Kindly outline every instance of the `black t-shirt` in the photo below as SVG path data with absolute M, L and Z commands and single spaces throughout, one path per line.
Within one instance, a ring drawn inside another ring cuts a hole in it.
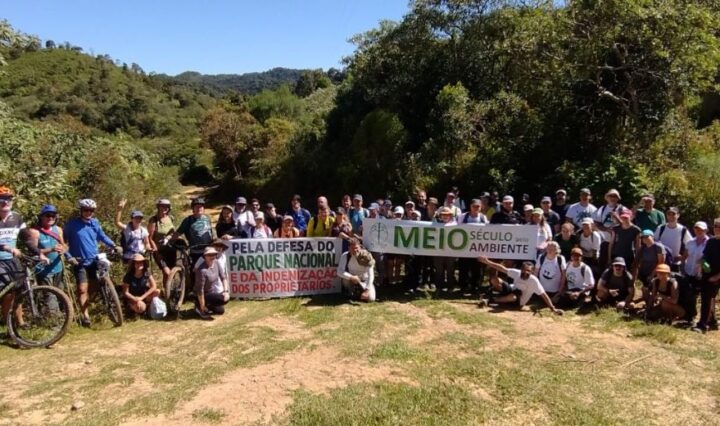
M 619 290 L 622 292 L 628 292 L 633 285 L 632 277 L 630 273 L 626 270 L 624 271 L 623 275 L 618 277 L 614 275 L 612 269 L 605 270 L 600 279 L 603 281 L 607 289 L 612 290 Z
M 720 241 L 717 237 L 713 237 L 708 240 L 705 247 L 703 254 L 703 259 L 708 262 L 710 268 L 710 272 L 706 274 L 704 272 L 703 277 L 705 279 L 710 276 L 720 273 Z
M 551 227 L 551 230 L 555 231 L 555 225 L 561 223 L 561 218 L 555 211 L 551 210 L 546 213 L 544 213 L 545 220 L 547 224 Z
M 216 236 L 219 238 L 230 233 L 235 227 L 235 223 L 233 222 L 228 223 L 224 222 L 218 222 L 216 225 Z
M 579 246 L 579 236 L 573 233 L 568 240 L 563 239 L 562 233 L 558 233 L 554 236 L 553 241 L 557 242 L 560 247 L 561 254 L 567 259 L 571 259 L 571 250 L 575 247 Z
M 521 215 L 516 211 L 507 212 L 502 209 L 494 213 L 490 221 L 491 224 L 521 224 L 523 220 Z
M 143 295 L 147 291 L 149 287 L 148 280 L 147 276 L 143 274 L 143 276 L 139 277 L 135 277 L 134 274 L 129 272 L 125 275 L 123 279 L 123 283 L 129 285 L 129 293 L 134 296 L 138 297 Z
M 616 227 L 614 231 L 615 235 L 612 252 L 612 257 L 618 257 L 629 258 L 634 256 L 634 247 L 637 237 L 642 231 L 637 226 L 633 225 L 625 229 L 621 226 Z
M 559 217 L 560 219 L 560 223 L 564 223 L 566 215 L 567 212 L 569 208 L 569 204 L 566 203 L 562 205 L 553 204 L 551 208 Z

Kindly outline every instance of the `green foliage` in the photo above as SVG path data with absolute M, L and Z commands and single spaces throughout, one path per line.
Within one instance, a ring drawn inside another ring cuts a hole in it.
M 160 75 L 161 78 L 178 83 L 189 85 L 207 92 L 215 96 L 220 96 L 234 92 L 246 94 L 257 94 L 264 90 L 274 90 L 284 85 L 295 85 L 305 70 L 282 68 L 278 67 L 267 71 L 241 74 L 230 74 L 206 75 L 191 71 L 185 72 L 173 77 L 164 75 Z
M 328 88 L 332 83 L 330 79 L 322 70 L 318 69 L 319 70 L 306 71 L 301 74 L 295 85 L 294 92 L 298 97 L 306 97 L 308 96 L 318 89 Z

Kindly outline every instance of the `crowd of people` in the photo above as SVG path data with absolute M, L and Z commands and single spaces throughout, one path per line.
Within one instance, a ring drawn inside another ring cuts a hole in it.
M 608 305 L 624 311 L 642 313 L 646 319 L 669 322 L 684 321 L 700 333 L 716 328 L 715 301 L 720 285 L 720 237 L 712 237 L 707 222 L 697 221 L 690 229 L 680 223 L 680 211 L 671 205 L 664 212 L 656 208 L 653 194 L 644 194 L 636 206 L 621 204 L 621 195 L 615 188 L 604 194 L 604 204 L 595 207 L 590 189 L 580 189 L 578 202 L 570 203 L 565 189 L 558 189 L 553 197 L 542 197 L 537 208 L 524 193 L 518 210 L 513 196 L 485 192 L 466 203 L 455 186 L 440 200 L 419 189 L 412 198 L 395 205 L 390 199 L 373 199 L 367 206 L 362 195 L 345 195 L 333 210 L 325 196 L 318 196 L 312 213 L 304 207 L 300 195 L 291 197 L 288 209 L 281 214 L 273 203 L 262 204 L 257 198 L 236 197 L 234 205 L 222 206 L 215 227 L 205 211 L 205 199 L 197 198 L 191 201 L 192 213 L 176 224 L 169 199 L 158 199 L 155 212 L 146 222 L 142 211 L 132 210 L 127 223 L 123 219 L 126 200 L 118 202 L 115 225 L 121 236 L 118 244 L 106 235 L 95 215 L 97 204 L 89 198 L 78 201 L 78 215 L 67 221 L 62 229 L 57 223 L 57 209 L 51 205 L 42 206 L 35 222 L 28 226 L 11 208 L 15 194 L 8 187 L 0 187 L 0 285 L 8 285 L 18 274 L 19 239 L 29 253 L 42 259 L 35 273 L 40 283 L 63 287 L 63 256 L 72 269 L 76 281 L 81 322 L 90 326 L 88 311 L 88 287 L 97 279 L 98 242 L 120 253 L 128 269 L 122 280 L 121 293 L 131 312 L 145 314 L 162 295 L 150 271 L 150 258 L 155 261 L 165 282 L 179 258 L 170 242 L 182 237 L 187 241 L 194 272 L 195 311 L 203 319 L 222 313 L 230 297 L 224 257 L 225 241 L 237 238 L 339 237 L 344 243 L 338 273 L 348 296 L 368 303 L 376 299 L 376 286 L 402 288 L 406 293 L 459 291 L 479 297 L 481 305 L 526 305 L 535 297 L 559 315 L 567 308 Z M 523 261 L 438 257 L 369 252 L 362 247 L 363 220 L 369 218 L 483 226 L 489 224 L 537 226 L 537 258 Z M 7 312 L 12 301 L 12 292 L 2 300 L 3 313 Z M 720 218 L 713 221 L 713 230 L 720 236 Z M 700 295 L 699 320 L 696 305 Z

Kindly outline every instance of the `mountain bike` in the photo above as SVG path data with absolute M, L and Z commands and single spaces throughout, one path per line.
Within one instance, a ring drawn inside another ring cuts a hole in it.
M 119 257 L 115 251 L 111 249 L 104 252 L 99 253 L 94 260 L 97 267 L 97 292 L 100 296 L 100 301 L 103 307 L 111 321 L 116 326 L 122 326 L 124 321 L 123 308 L 116 290 L 115 285 L 110 277 L 110 268 L 112 263 L 109 259 L 117 260 Z M 76 258 L 82 264 L 83 258 Z
M 178 261 L 175 267 L 172 268 L 165 286 L 165 295 L 169 311 L 178 314 L 186 296 L 193 288 L 194 278 L 192 261 L 190 255 L 190 249 L 203 248 L 207 245 L 199 245 L 189 246 L 186 241 L 179 239 L 169 243 L 178 253 Z
M 40 262 L 39 258 L 23 255 L 18 259 L 25 269 L 15 273 L 16 279 L 0 291 L 0 300 L 11 292 L 15 292 L 13 302 L 6 316 L 6 322 L 9 336 L 21 347 L 32 348 L 51 346 L 62 338 L 66 333 L 73 316 L 72 304 L 67 295 L 61 290 L 55 287 L 35 285 L 33 269 Z

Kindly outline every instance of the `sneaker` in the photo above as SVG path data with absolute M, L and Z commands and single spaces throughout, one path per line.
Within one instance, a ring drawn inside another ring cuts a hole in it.
M 480 308 L 484 308 L 488 306 L 489 304 L 489 300 L 484 298 L 481 298 L 478 303 L 478 307 Z
M 197 307 L 196 306 L 195 311 L 200 318 L 204 320 L 213 320 L 213 317 L 207 312 L 205 312 L 201 311 L 199 307 Z
M 90 318 L 83 316 L 82 318 L 81 316 L 80 322 L 82 327 L 89 328 L 91 327 L 91 322 Z
M 705 334 L 708 331 L 703 327 L 701 327 L 696 325 L 690 330 L 697 333 Z
M 431 284 L 430 287 L 430 291 L 436 291 L 437 289 L 437 288 L 435 284 Z

